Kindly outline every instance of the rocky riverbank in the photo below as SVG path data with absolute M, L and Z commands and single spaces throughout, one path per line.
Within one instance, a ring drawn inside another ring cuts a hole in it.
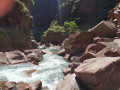
M 63 43 L 63 47 L 64 47 L 66 53 L 71 54 L 70 57 L 71 62 L 69 66 L 64 69 L 63 70 L 63 71 L 65 75 L 64 79 L 59 83 L 56 89 L 57 90 L 114 90 L 119 90 L 120 86 L 119 79 L 120 79 L 119 72 L 120 57 L 120 53 L 119 48 L 120 50 L 120 45 L 119 40 L 120 42 L 119 31 L 120 14 L 119 12 L 120 8 L 120 4 L 113 9 L 113 10 L 109 12 L 110 21 L 103 21 L 90 30 L 77 33 L 74 34 L 69 36 Z M 77 56 L 77 54 L 80 54 L 80 56 Z

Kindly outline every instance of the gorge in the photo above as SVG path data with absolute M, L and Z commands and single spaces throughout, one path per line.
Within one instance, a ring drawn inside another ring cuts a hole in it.
M 119 71 L 120 63 L 120 0 L 58 0 L 8 0 L 14 2 L 14 4 L 12 4 L 13 8 L 5 12 L 5 13 L 0 19 L 0 89 L 3 90 L 120 90 L 120 78 Z

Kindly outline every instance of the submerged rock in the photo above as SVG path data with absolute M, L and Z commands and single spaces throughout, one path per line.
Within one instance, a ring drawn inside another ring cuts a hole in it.
M 32 76 L 30 75 L 38 70 L 34 69 L 32 70 L 25 70 L 24 73 L 29 76 Z
M 40 65 L 39 64 L 38 62 L 33 60 L 32 63 L 32 64 L 36 65 Z

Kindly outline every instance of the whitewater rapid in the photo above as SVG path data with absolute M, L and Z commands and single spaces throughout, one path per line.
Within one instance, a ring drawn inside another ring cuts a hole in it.
M 49 86 L 47 87 L 51 90 L 55 90 L 57 84 L 58 84 L 60 80 L 62 80 L 64 76 L 62 72 L 62 69 L 65 67 L 70 63 L 66 61 L 62 59 L 64 58 L 62 57 L 54 54 L 52 55 L 46 54 L 43 56 L 43 60 L 40 62 L 39 63 L 38 67 L 37 65 L 33 65 L 33 64 L 29 62 L 29 63 L 20 64 L 8 66 L 0 66 L 0 81 L 11 81 L 18 82 L 22 81 L 28 83 L 30 83 L 34 81 L 38 80 L 42 81 L 43 88 L 45 86 Z M 37 71 L 33 73 L 32 74 L 31 76 L 25 75 L 27 74 L 23 71 L 28 70 L 32 70 L 34 69 L 38 70 Z M 50 49 L 48 50 L 56 50 L 54 49 L 48 48 Z

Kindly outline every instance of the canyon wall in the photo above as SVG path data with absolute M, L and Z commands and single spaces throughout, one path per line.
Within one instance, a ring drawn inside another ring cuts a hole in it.
M 106 0 L 62 0 L 62 3 L 60 11 L 61 14 L 59 14 L 59 18 L 58 19 L 60 24 L 62 24 L 67 20 L 75 20 L 75 18 L 79 18 L 81 19 L 77 20 L 77 24 L 82 28 L 87 28 L 92 27 L 97 24 L 101 21 L 103 20 L 107 20 L 108 18 L 108 11 L 109 11 L 114 8 L 116 4 L 118 4 L 119 1 L 120 3 L 120 0 L 110 0 L 112 1 Z
M 0 51 L 7 51 L 14 50 L 19 49 L 17 50 L 22 50 L 30 48 L 32 48 L 31 35 L 32 23 L 32 19 L 29 13 L 30 13 L 29 10 L 30 10 L 31 0 L 21 0 L 28 10 L 27 13 L 25 10 L 24 12 L 24 7 L 16 2 L 16 3 L 12 11 L 8 14 L 2 18 L 0 20 Z
M 49 26 L 51 22 L 55 17 L 58 11 L 58 2 L 57 1 L 59 0 L 33 0 L 35 1 L 35 5 L 31 6 L 31 13 L 34 18 L 33 19 L 33 34 L 37 41 L 41 40 L 40 39 L 40 34 L 41 36 L 43 32 L 48 29 Z

